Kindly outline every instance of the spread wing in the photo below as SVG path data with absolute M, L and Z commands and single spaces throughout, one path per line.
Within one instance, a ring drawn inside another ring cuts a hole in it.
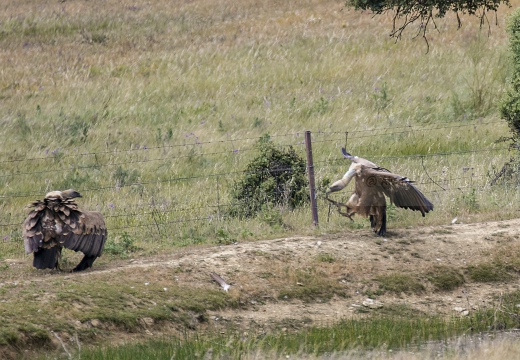
M 347 152 L 345 148 L 342 148 L 342 153 L 344 157 L 345 158 L 350 160 L 354 163 L 362 165 L 368 168 L 371 168 L 377 170 L 385 171 L 390 172 L 386 169 L 381 167 L 370 161 L 363 158 L 357 157 L 359 156 L 354 156 Z
M 100 212 L 81 211 L 78 217 L 68 217 L 65 222 L 66 224 L 62 233 L 60 240 L 64 247 L 75 251 L 79 251 L 88 256 L 100 256 L 103 250 L 107 236 L 107 231 L 103 216 Z
M 423 217 L 428 212 L 433 210 L 433 205 L 412 183 L 408 178 L 385 171 L 369 169 L 364 169 L 362 176 L 367 189 L 367 190 L 373 186 L 374 190 L 383 191 L 386 196 L 390 198 L 391 201 L 395 206 L 421 212 Z
M 62 246 L 75 251 L 80 251 L 88 256 L 100 256 L 104 247 L 107 235 L 107 231 L 103 217 L 100 213 L 96 212 L 80 211 L 73 200 L 66 200 L 59 203 L 46 204 L 44 201 L 37 201 L 31 204 L 34 208 L 30 212 L 24 222 L 23 227 L 24 246 L 27 253 L 38 252 L 42 247 L 47 249 L 57 246 Z
M 363 158 L 357 157 L 359 156 L 354 156 L 347 152 L 345 148 L 342 148 L 342 153 L 345 158 L 348 159 L 353 162 L 356 163 L 372 168 L 378 168 L 378 166 L 372 162 Z

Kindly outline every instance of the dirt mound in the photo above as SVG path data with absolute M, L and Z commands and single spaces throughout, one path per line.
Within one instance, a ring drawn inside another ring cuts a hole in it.
M 404 305 L 425 313 L 447 315 L 463 314 L 474 309 L 492 306 L 497 302 L 497 295 L 520 288 L 515 282 L 465 283 L 452 291 L 435 291 L 425 279 L 423 292 L 378 292 L 378 287 L 374 279 L 389 274 L 427 274 L 433 267 L 446 266 L 462 273 L 468 266 L 493 261 L 495 255 L 499 252 L 520 246 L 520 218 L 512 220 L 470 224 L 458 224 L 407 229 L 395 229 L 382 238 L 374 236 L 368 229 L 339 234 L 324 234 L 320 236 L 297 236 L 272 240 L 249 242 L 223 246 L 185 249 L 160 259 L 152 258 L 137 259 L 100 272 L 123 271 L 130 277 L 139 275 L 140 269 L 153 267 L 185 269 L 177 274 L 176 281 L 184 287 L 219 287 L 210 277 L 211 271 L 219 274 L 231 285 L 230 294 L 244 302 L 243 308 L 211 312 L 211 320 L 231 322 L 247 327 L 253 323 L 259 326 L 298 321 L 308 324 L 326 324 L 344 317 L 361 316 L 363 308 L 370 309 L 379 306 Z M 286 297 L 280 296 L 280 288 L 286 286 L 304 289 L 309 285 L 295 275 L 297 271 L 318 267 L 322 276 L 341 286 L 340 290 L 332 288 L 332 297 L 317 295 Z M 377 298 L 377 305 L 367 303 L 367 297 Z M 287 279 L 274 279 L 286 273 Z
M 3 260 L 10 268 L 1 273 L 0 286 L 11 290 L 2 292 L 2 302 L 12 303 L 21 294 L 40 303 L 55 301 L 56 295 L 52 289 L 45 289 L 51 278 L 53 285 L 65 289 L 72 284 L 93 284 L 113 278 L 128 284 L 150 285 L 166 292 L 170 288 L 225 292 L 209 275 L 215 272 L 231 285 L 228 294 L 234 305 L 194 315 L 192 327 L 199 332 L 206 328 L 251 330 L 296 329 L 312 325 L 326 325 L 343 318 L 370 316 L 373 312 L 409 311 L 410 315 L 417 312 L 450 316 L 464 316 L 476 309 L 496 307 L 501 294 L 520 289 L 517 283 L 518 274 L 514 273 L 512 278 L 495 279 L 491 282 L 471 280 L 468 270 L 481 264 L 493 264 L 499 257 L 501 262 L 519 264 L 520 236 L 520 219 L 513 220 L 404 229 L 394 229 L 384 237 L 377 237 L 368 230 L 359 230 L 336 234 L 322 234 L 318 236 L 299 236 L 218 246 L 201 246 L 179 249 L 170 254 L 109 262 L 105 260 L 96 263 L 93 269 L 81 273 L 63 274 L 35 271 L 30 266 L 30 258 L 19 260 Z M 180 329 L 142 314 L 140 330 L 129 333 L 116 325 L 105 332 L 104 339 L 114 343 L 125 340 L 174 333 Z M 434 282 L 431 274 L 437 269 L 449 269 L 447 279 L 460 279 L 459 283 L 444 289 Z M 60 296 L 77 296 L 74 307 L 87 307 L 89 302 L 74 294 L 72 290 L 66 290 Z M 69 326 L 87 326 L 76 320 Z M 87 324 L 91 327 L 101 326 L 92 320 Z M 160 301 L 148 296 L 146 302 Z

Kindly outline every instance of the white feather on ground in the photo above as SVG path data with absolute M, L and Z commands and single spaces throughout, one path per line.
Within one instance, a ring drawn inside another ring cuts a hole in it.
M 216 282 L 217 282 L 227 293 L 231 285 L 227 284 L 219 275 L 213 272 L 210 274 L 212 279 Z

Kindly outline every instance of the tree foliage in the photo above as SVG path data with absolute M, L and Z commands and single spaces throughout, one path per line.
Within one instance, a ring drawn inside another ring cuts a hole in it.
M 393 23 L 393 27 L 390 35 L 395 38 L 399 39 L 407 26 L 417 21 L 419 22 L 419 29 L 417 34 L 424 37 L 429 24 L 432 22 L 435 28 L 435 18 L 442 18 L 449 12 L 454 12 L 457 16 L 459 28 L 462 25 L 459 15 L 466 14 L 479 17 L 483 26 L 487 18 L 488 11 L 496 11 L 501 4 L 511 5 L 509 0 L 421 0 L 346 0 L 346 6 L 355 8 L 357 10 L 366 10 L 371 11 L 377 15 L 389 12 L 394 12 Z
M 500 105 L 500 109 L 501 117 L 506 120 L 511 130 L 515 143 L 518 143 L 520 139 L 520 9 L 516 9 L 511 15 L 508 20 L 506 29 L 508 34 L 512 68 L 512 72 L 507 89 Z
M 256 146 L 259 154 L 248 164 L 243 177 L 234 184 L 231 195 L 234 201 L 230 214 L 237 217 L 253 217 L 266 206 L 278 206 L 294 208 L 306 202 L 308 198 L 306 172 L 306 163 L 295 151 L 292 146 L 286 149 L 277 148 L 270 139 L 269 135 L 264 135 L 259 141 Z
M 509 142 L 512 149 L 516 150 L 516 156 L 512 157 L 510 161 L 498 172 L 492 182 L 495 183 L 500 179 L 512 178 L 516 173 L 517 179 L 520 172 L 520 81 L 520 9 L 516 9 L 511 15 L 508 20 L 506 30 L 508 34 L 512 71 L 511 75 L 509 79 L 507 88 L 500 104 L 500 114 L 502 119 L 506 120 L 511 132 L 511 138 L 501 139 Z

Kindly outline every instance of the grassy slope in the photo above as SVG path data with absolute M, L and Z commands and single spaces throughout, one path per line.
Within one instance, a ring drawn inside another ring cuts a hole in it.
M 334 162 L 349 130 L 349 149 L 415 179 L 437 206 L 433 215 L 423 219 L 398 210 L 390 213 L 395 225 L 444 223 L 461 214 L 468 220 L 514 216 L 518 193 L 507 186 L 489 194 L 484 191 L 488 173 L 498 169 L 508 157 L 507 151 L 479 152 L 494 145 L 496 139 L 507 134 L 507 127 L 497 118 L 495 105 L 506 78 L 504 19 L 511 9 L 501 9 L 498 27 L 491 27 L 491 35 L 479 35 L 478 22 L 465 17 L 463 29 L 457 30 L 454 18 L 436 22 L 441 31 L 429 33 L 430 51 L 425 55 L 426 43 L 409 35 L 396 44 L 387 37 L 392 20 L 344 10 L 341 3 L 330 1 L 268 1 L 262 2 L 204 1 L 177 3 L 158 1 L 140 6 L 127 1 L 49 2 L 7 0 L 0 9 L 0 57 L 0 162 L 0 221 L 3 238 L 2 257 L 21 256 L 20 227 L 26 203 L 51 189 L 74 187 L 86 194 L 81 204 L 105 212 L 113 243 L 128 236 L 147 254 L 170 250 L 171 246 L 273 236 L 285 232 L 312 232 L 307 210 L 283 214 L 284 227 L 267 226 L 265 220 L 179 223 L 179 219 L 208 219 L 204 208 L 227 200 L 226 188 L 236 178 L 224 175 L 218 180 L 207 174 L 224 174 L 243 169 L 255 152 L 249 150 L 257 138 L 268 131 L 278 144 L 300 144 L 302 131 L 311 130 L 318 140 L 314 147 L 318 182 L 333 179 L 344 172 L 344 164 Z M 479 150 L 470 154 L 410 160 L 401 156 Z M 329 222 L 322 221 L 321 231 L 337 231 L 346 225 L 343 218 L 332 217 Z M 326 204 L 320 203 L 321 219 L 327 219 Z M 439 192 L 439 186 L 456 189 L 452 192 Z M 378 127 L 375 138 L 365 131 Z M 365 220 L 349 226 L 366 226 Z
M 415 180 L 436 205 L 436 212 L 421 223 L 444 223 L 461 214 L 471 215 L 467 222 L 481 218 L 512 216 L 511 202 L 498 201 L 499 195 L 483 191 L 489 174 L 499 170 L 508 157 L 503 145 L 493 143 L 502 136 L 507 136 L 507 126 L 497 118 L 495 104 L 504 85 L 506 73 L 504 21 L 509 9 L 504 9 L 490 35 L 480 33 L 476 19 L 466 18 L 462 29 L 456 30 L 456 19 L 438 20 L 439 31 L 429 33 L 430 52 L 426 54 L 426 43 L 410 35 L 396 44 L 387 36 L 392 19 L 384 17 L 376 19 L 344 9 L 339 3 L 315 1 L 270 3 L 211 1 L 171 5 L 165 2 L 137 6 L 123 2 L 73 2 L 43 5 L 28 1 L 22 5 L 9 1 L 1 10 L 5 20 L 0 31 L 2 71 L 0 75 L 2 184 L 1 215 L 3 238 L 19 239 L 19 225 L 25 216 L 24 204 L 52 189 L 75 187 L 84 193 L 84 205 L 105 212 L 113 238 L 127 231 L 137 242 L 147 238 L 159 243 L 174 232 L 167 242 L 192 243 L 212 236 L 221 228 L 233 238 L 270 236 L 262 221 L 210 225 L 206 221 L 185 223 L 186 219 L 202 220 L 215 215 L 215 206 L 229 203 L 228 189 L 254 154 L 252 148 L 257 137 L 269 132 L 277 144 L 296 146 L 303 157 L 302 131 L 313 131 L 317 184 L 325 184 L 345 171 L 337 152 L 349 131 L 348 147 L 353 153 L 365 156 Z M 296 228 L 312 231 L 307 208 L 298 214 L 284 213 L 285 228 L 267 230 L 275 233 Z M 470 154 L 426 157 L 414 160 L 405 156 L 451 153 L 458 151 L 478 151 Z M 418 223 L 415 214 L 396 213 L 404 225 Z M 325 230 L 341 229 L 346 223 L 340 218 L 323 225 Z M 327 213 L 326 203 L 319 202 L 322 219 Z M 489 148 L 499 148 L 491 153 L 481 151 Z M 469 205 L 459 199 L 463 196 L 469 199 Z M 514 190 L 506 198 L 516 199 Z M 163 225 L 159 231 L 149 231 Z

